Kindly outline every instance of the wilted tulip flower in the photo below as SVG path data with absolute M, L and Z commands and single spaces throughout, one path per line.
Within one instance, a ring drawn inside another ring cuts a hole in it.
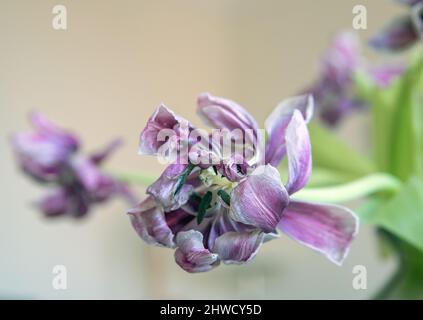
M 355 76 L 357 71 L 361 71 L 368 75 L 378 87 L 387 87 L 407 69 L 403 65 L 397 64 L 387 64 L 375 66 L 367 64 L 362 57 L 359 40 L 355 33 L 347 31 L 337 34 L 324 56 L 322 63 L 321 72 L 317 81 L 308 89 L 304 91 L 311 94 L 315 97 L 316 112 L 325 123 L 331 126 L 338 124 L 340 120 L 352 111 L 362 108 L 366 105 L 357 95 L 355 85 Z
M 267 139 L 263 139 L 263 135 L 256 121 L 243 107 L 232 101 L 202 93 L 198 99 L 198 113 L 208 124 L 222 132 L 229 131 L 244 132 L 243 142 L 244 150 L 227 155 L 222 149 L 224 137 L 206 143 L 191 138 L 183 142 L 183 148 L 188 147 L 187 162 L 180 157 L 166 168 L 160 178 L 147 189 L 148 197 L 128 212 L 134 228 L 141 238 L 149 244 L 176 249 L 175 258 L 178 265 L 188 272 L 203 272 L 211 270 L 222 262 L 226 264 L 243 264 L 252 260 L 264 242 L 277 238 L 279 230 L 300 243 L 320 252 L 337 264 L 342 263 L 358 230 L 358 221 L 354 213 L 344 207 L 326 204 L 309 203 L 295 200 L 294 194 L 306 185 L 312 171 L 311 148 L 307 125 L 312 115 L 313 101 L 312 96 L 302 96 L 289 99 L 279 104 L 265 123 Z M 192 136 L 196 130 L 188 121 L 161 105 L 149 120 L 141 135 L 140 150 L 141 154 L 158 155 L 162 143 L 157 143 L 158 129 L 175 130 L 173 138 L 182 136 L 180 130 L 182 123 L 187 130 L 186 135 Z M 287 183 L 283 183 L 277 167 L 287 156 L 289 172 Z M 194 161 L 199 153 L 203 159 L 212 159 L 211 163 Z
M 404 50 L 409 48 L 423 38 L 423 0 L 398 0 L 396 1 L 409 7 L 410 12 L 404 15 L 399 17 L 392 21 L 370 40 L 370 45 L 374 48 L 381 51 L 388 51 L 395 52 Z
M 76 217 L 81 217 L 85 215 L 93 204 L 103 202 L 116 195 L 123 195 L 133 204 L 134 198 L 126 185 L 101 171 L 100 166 L 103 162 L 120 144 L 119 140 L 114 141 L 103 149 L 89 155 L 82 155 L 78 153 L 80 143 L 78 138 L 73 134 L 56 126 L 40 113 L 33 113 L 31 119 L 34 131 L 15 134 L 12 138 L 12 143 L 18 163 L 24 172 L 37 181 L 47 185 L 51 190 L 38 204 L 41 211 L 47 216 L 57 216 L 66 214 Z

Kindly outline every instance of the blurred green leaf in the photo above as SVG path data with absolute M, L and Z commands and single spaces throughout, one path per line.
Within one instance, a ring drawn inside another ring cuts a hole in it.
M 374 217 L 371 218 L 371 222 L 377 225 L 385 228 L 397 236 L 409 242 L 418 248 L 423 251 L 423 181 L 413 176 L 398 193 L 379 208 Z
M 354 177 L 358 177 L 366 175 L 374 171 L 374 164 L 367 158 L 348 146 L 348 144 L 341 140 L 326 128 L 316 122 L 312 122 L 309 126 L 310 135 L 312 143 L 312 147 L 313 165 L 317 167 L 329 169 L 332 171 L 344 174 L 349 174 Z
M 405 181 L 415 173 L 423 177 L 423 153 L 422 138 L 423 130 L 422 126 L 423 118 L 423 101 L 419 92 L 418 86 L 423 69 L 423 55 L 416 63 L 411 66 L 405 75 L 401 78 L 399 93 L 395 102 L 395 109 L 393 113 L 392 126 L 388 137 L 392 146 L 389 154 L 390 166 L 389 171 L 401 179 Z
M 398 265 L 397 270 L 390 279 L 375 297 L 377 299 L 423 299 L 423 252 L 415 247 L 384 230 L 380 230 L 380 240 L 384 242 L 392 248 L 398 257 Z

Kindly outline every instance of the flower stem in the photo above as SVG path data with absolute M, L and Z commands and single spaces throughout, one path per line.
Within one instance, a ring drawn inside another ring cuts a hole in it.
M 112 173 L 111 175 L 115 177 L 116 179 L 132 184 L 137 185 L 141 187 L 147 187 L 154 182 L 157 178 L 157 177 L 149 175 L 144 174 L 122 173 Z
M 401 182 L 396 178 L 388 174 L 382 173 L 376 173 L 345 184 L 319 188 L 306 188 L 293 195 L 293 198 L 299 200 L 324 202 L 335 203 L 341 203 L 359 199 L 378 192 L 383 192 L 396 193 L 401 187 Z

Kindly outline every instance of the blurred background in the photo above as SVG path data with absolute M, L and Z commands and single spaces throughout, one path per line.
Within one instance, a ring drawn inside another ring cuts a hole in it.
M 260 299 L 361 299 L 370 297 L 389 276 L 395 265 L 380 258 L 373 230 L 364 224 L 343 268 L 337 267 L 321 256 L 284 236 L 263 246 L 253 263 L 239 267 L 223 266 L 207 274 L 187 274 L 174 263 L 172 251 L 148 246 L 133 231 L 126 214 L 127 204 L 117 200 L 98 206 L 85 219 L 78 221 L 68 218 L 47 220 L 30 204 L 44 193 L 43 189 L 21 175 L 15 163 L 8 139 L 11 133 L 28 129 L 28 111 L 40 110 L 53 121 L 78 133 L 84 142 L 84 151 L 96 149 L 115 137 L 124 137 L 125 145 L 107 162 L 107 169 L 113 172 L 142 172 L 160 174 L 162 169 L 155 158 L 137 156 L 139 133 L 156 106 L 162 101 L 179 114 L 201 124 L 195 113 L 196 95 L 205 91 L 232 99 L 242 104 L 262 123 L 278 102 L 301 91 L 316 77 L 320 58 L 335 32 L 351 28 L 353 5 L 364 4 L 368 12 L 368 30 L 359 32 L 363 45 L 371 34 L 403 9 L 388 0 L 307 0 L 301 1 L 259 0 L 224 0 L 98 1 L 68 0 L 46 1 L 0 0 L 0 228 L 0 298 L 97 299 L 176 299 L 200 298 L 205 299 L 245 298 Z M 365 114 L 357 114 L 348 118 L 337 130 L 352 146 L 366 150 L 367 122 Z M 68 268 L 68 290 L 54 290 L 51 283 L 53 266 L 60 264 Z M 64 31 L 52 29 L 52 8 L 58 4 L 66 5 L 68 29 Z M 354 265 L 363 265 L 367 268 L 368 290 L 355 290 L 352 286 Z M 137 189 L 140 200 L 145 190 Z

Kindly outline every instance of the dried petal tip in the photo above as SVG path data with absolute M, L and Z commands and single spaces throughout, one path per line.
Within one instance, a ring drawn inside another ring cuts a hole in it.
M 205 272 L 209 271 L 218 265 L 219 263 L 218 255 L 210 252 L 209 250 L 204 248 L 203 241 L 203 236 L 200 232 L 193 230 L 183 232 L 179 232 L 176 238 L 178 248 L 175 252 L 175 261 L 181 268 L 190 273 Z

